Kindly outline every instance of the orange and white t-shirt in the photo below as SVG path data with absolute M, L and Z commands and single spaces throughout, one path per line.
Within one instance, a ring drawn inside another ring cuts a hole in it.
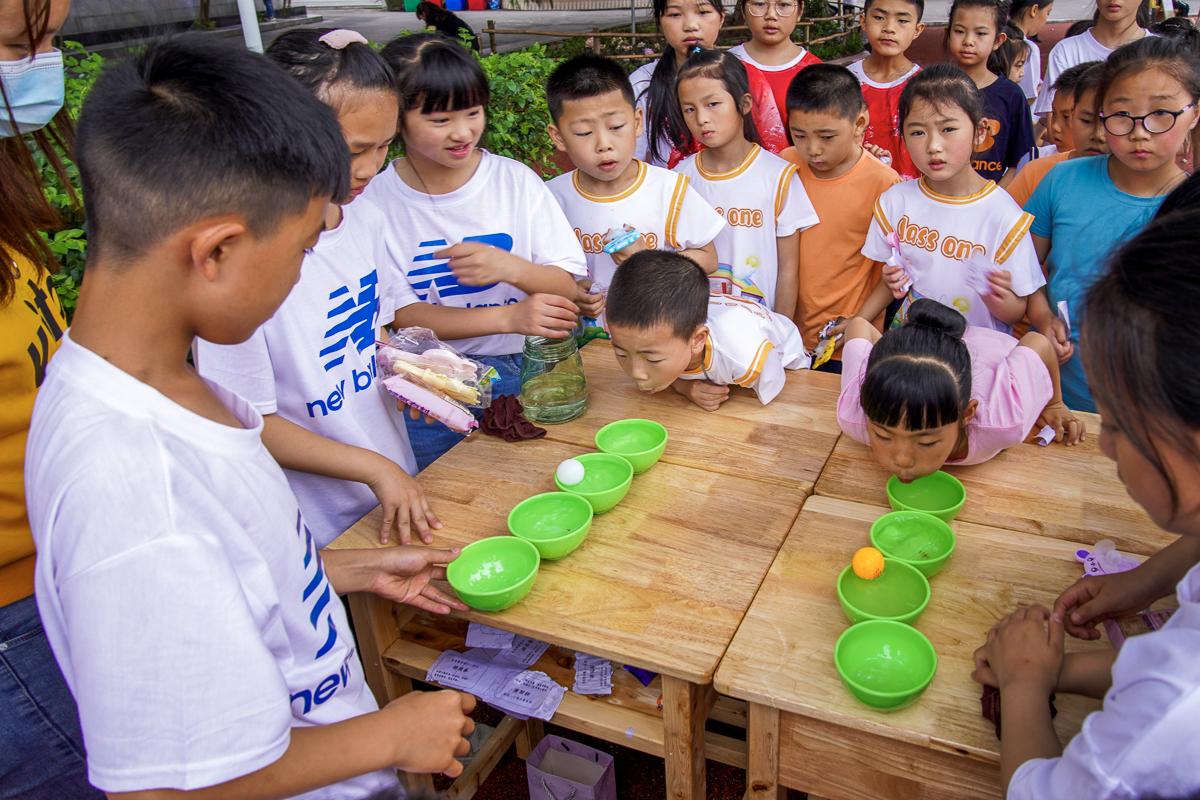
M 986 291 L 986 272 L 1001 269 L 1011 272 L 1013 293 L 1024 298 L 1046 284 L 1029 232 L 1034 217 L 1022 211 L 1007 193 L 990 181 L 976 194 L 961 197 L 945 196 L 932 189 L 924 178 L 897 184 L 883 194 L 875 204 L 873 220 L 862 253 L 882 263 L 894 254 L 886 237 L 894 232 L 898 238 L 901 261 L 913 283 L 900 317 L 901 320 L 909 302 L 926 296 L 960 311 L 971 325 L 1009 332 L 1011 327 L 994 318 L 982 300 L 981 288 Z
M 639 231 L 647 248 L 676 251 L 702 247 L 714 241 L 724 227 L 724 219 L 690 186 L 688 177 L 638 161 L 638 173 L 632 185 L 619 195 L 608 197 L 589 194 L 579 186 L 577 169 L 554 178 L 546 184 L 562 209 L 584 250 L 589 277 L 600 291 L 606 290 L 615 275 L 616 265 L 611 256 L 603 251 L 605 237 L 609 230 L 627 224 Z
M 787 369 L 806 369 L 811 362 L 795 324 L 785 316 L 771 311 L 759 303 L 744 298 L 713 294 L 709 299 L 707 322 L 708 330 L 701 362 L 698 368 L 684 372 L 680 377 L 689 380 L 705 380 L 718 385 L 735 385 L 754 390 L 762 404 L 770 402 L 784 387 Z
M 864 60 L 848 65 L 851 73 L 858 79 L 869 114 L 869 123 L 864 135 L 864 143 L 880 147 L 888 151 L 892 158 L 891 166 L 904 179 L 916 178 L 920 175 L 904 143 L 899 121 L 899 101 L 905 87 L 910 79 L 919 72 L 920 67 L 915 65 L 906 74 L 895 80 L 885 83 L 878 82 L 868 76 L 864 67 Z
M 1017 174 L 1013 181 L 1006 187 L 1006 191 L 1020 207 L 1024 208 L 1045 175 L 1056 165 L 1070 158 L 1073 151 L 1065 151 L 1029 161 Z
M 711 276 L 715 292 L 749 297 L 764 302 L 768 308 L 775 309 L 778 280 L 778 260 L 777 239 L 809 228 L 818 223 L 819 219 L 797 175 L 796 166 L 754 144 L 741 166 L 726 173 L 713 173 L 704 168 L 699 153 L 678 164 L 674 171 L 688 176 L 693 188 L 726 219 L 726 226 L 715 239 L 719 265 L 718 273 Z

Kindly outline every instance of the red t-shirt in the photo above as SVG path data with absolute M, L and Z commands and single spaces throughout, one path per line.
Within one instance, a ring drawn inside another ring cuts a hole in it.
M 907 83 L 921 68 L 916 65 L 901 78 L 886 84 L 875 81 L 865 74 L 862 60 L 848 67 L 859 81 L 869 113 L 870 121 L 864 137 L 864 143 L 878 146 L 888 151 L 892 157 L 891 167 L 904 179 L 919 178 L 920 174 L 912 161 L 904 143 L 899 120 L 899 104 L 901 95 Z
M 786 64 L 774 66 L 764 65 L 754 60 L 746 51 L 744 45 L 738 45 L 728 51 L 743 62 L 747 69 L 755 102 L 754 116 L 760 134 L 764 139 L 764 147 L 777 154 L 789 145 L 786 134 L 787 126 L 786 96 L 788 87 L 793 77 L 806 67 L 823 61 L 802 47 L 800 54 Z M 755 79 L 759 79 L 769 87 L 770 93 L 769 99 L 754 92 Z M 764 132 L 763 128 L 784 131 L 777 150 L 776 137 Z M 771 100 L 775 108 L 768 108 Z

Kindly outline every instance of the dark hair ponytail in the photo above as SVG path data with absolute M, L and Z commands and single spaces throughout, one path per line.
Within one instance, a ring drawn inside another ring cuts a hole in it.
M 892 427 L 902 424 L 908 431 L 924 430 L 954 423 L 962 419 L 971 400 L 972 374 L 970 354 L 962 338 L 966 328 L 966 319 L 955 310 L 926 297 L 913 302 L 908 310 L 907 322 L 901 327 L 885 333 L 871 351 L 861 390 L 860 402 L 868 419 L 877 424 Z
M 1178 505 L 1178 493 L 1155 441 L 1166 442 L 1193 460 L 1200 460 L 1195 434 L 1200 430 L 1200 369 L 1195 356 L 1195 342 L 1200 339 L 1200 281 L 1196 281 L 1195 254 L 1200 251 L 1200 210 L 1186 198 L 1174 206 L 1180 210 L 1159 217 L 1115 253 L 1105 274 L 1089 289 L 1083 310 L 1082 357 L 1092 394 L 1104 408 L 1105 422 L 1120 430 L 1170 487 L 1173 507 Z M 1184 184 L 1171 196 L 1182 191 L 1194 196 L 1194 185 Z
M 338 91 L 343 89 L 395 91 L 394 75 L 386 60 L 368 44 L 353 41 L 338 49 L 324 43 L 320 38 L 330 31 L 304 29 L 284 32 L 271 43 L 265 54 L 328 105 L 336 105 Z
M 739 109 L 743 99 L 750 93 L 748 76 L 744 64 L 736 57 L 725 51 L 713 49 L 703 49 L 692 53 L 679 71 L 676 80 L 676 106 L 681 109 L 681 104 L 678 99 L 678 85 L 686 79 L 702 77 L 720 81 Z M 743 135 L 749 141 L 756 144 L 762 144 L 754 123 L 752 110 L 743 114 Z M 695 144 L 690 131 L 684 123 L 684 136 L 679 142 L 689 149 Z
M 664 40 L 663 52 L 652 74 L 651 81 L 643 93 L 646 99 L 646 119 L 648 142 L 648 157 L 650 161 L 666 162 L 671 153 L 659 153 L 660 142 L 664 137 L 676 147 L 688 140 L 689 134 L 681 113 L 676 92 L 676 76 L 678 69 L 676 54 L 673 48 Z M 653 0 L 653 16 L 657 25 L 665 13 L 669 0 Z M 698 0 L 710 5 L 724 17 L 724 8 L 721 0 Z

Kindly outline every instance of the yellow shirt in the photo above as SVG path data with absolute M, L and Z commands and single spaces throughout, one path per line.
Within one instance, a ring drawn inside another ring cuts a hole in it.
M 36 394 L 45 377 L 46 364 L 59 346 L 66 324 L 61 305 L 51 284 L 50 275 L 19 255 L 14 255 L 18 273 L 13 299 L 0 308 L 0 416 L 0 607 L 33 594 L 34 546 L 26 511 L 23 474 L 26 441 Z

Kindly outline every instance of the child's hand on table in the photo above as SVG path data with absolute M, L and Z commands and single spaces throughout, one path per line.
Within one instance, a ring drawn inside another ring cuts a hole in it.
M 729 398 L 729 387 L 719 385 L 703 380 L 681 380 L 676 380 L 673 385 L 676 391 L 686 397 L 706 411 L 714 412 Z
M 1077 418 L 1061 400 L 1051 402 L 1044 408 L 1035 425 L 1034 435 L 1044 427 L 1049 426 L 1055 430 L 1055 441 L 1064 443 L 1068 446 L 1074 445 L 1084 440 L 1086 436 L 1086 427 L 1083 421 Z
M 366 578 L 366 590 L 387 600 L 412 606 L 431 613 L 446 614 L 453 610 L 466 611 L 467 607 L 457 599 L 446 594 L 432 584 L 432 580 L 445 580 L 445 565 L 458 556 L 460 550 L 411 546 L 396 547 L 369 551 L 374 558 L 369 563 L 370 576 Z
M 1062 666 L 1064 655 L 1064 629 L 1061 617 L 1040 606 L 1022 606 L 995 625 L 989 633 L 981 654 L 985 663 L 980 667 L 980 652 L 976 651 L 976 680 L 994 685 L 1003 693 L 1008 687 L 1021 686 L 1048 697 L 1055 689 Z
M 574 301 L 578 307 L 581 315 L 595 319 L 603 313 L 606 297 L 605 293 L 599 292 L 594 294 L 590 292 L 594 282 L 585 278 L 577 280 L 579 290 Z
M 474 723 L 467 715 L 474 710 L 476 702 L 473 696 L 451 690 L 435 691 L 414 691 L 403 695 L 387 704 L 379 713 L 394 718 L 396 724 L 387 726 L 395 735 L 393 761 L 395 767 L 406 772 L 432 774 L 441 773 L 453 778 L 461 774 L 464 768 L 457 758 L 468 754 L 470 750 L 468 738 L 474 730 Z M 420 735 L 411 735 L 416 730 L 420 730 Z
M 883 279 L 895 299 L 903 299 L 907 294 L 906 285 L 909 281 L 909 276 L 903 268 L 897 265 L 885 264 L 882 270 Z
M 1163 595 L 1146 568 L 1142 566 L 1126 572 L 1092 576 L 1079 579 L 1055 600 L 1054 609 L 1065 621 L 1066 631 L 1076 638 L 1095 641 L 1102 636 L 1096 625 L 1106 620 L 1132 616 L 1149 607 Z
M 579 307 L 568 299 L 557 295 L 547 294 L 533 294 L 521 301 L 506 307 L 509 315 L 509 328 L 510 332 L 562 340 L 572 332 L 577 324 Z
M 414 525 L 422 541 L 427 544 L 432 541 L 432 530 L 440 529 L 443 525 L 430 508 L 423 490 L 418 482 L 390 459 L 380 457 L 381 464 L 367 484 L 375 495 L 383 511 L 383 519 L 380 534 L 380 543 L 387 544 L 394 526 L 398 532 L 401 544 L 406 545 L 411 543 L 411 529 Z
M 479 242 L 461 242 L 434 253 L 434 258 L 449 259 L 449 267 L 460 284 L 470 286 L 483 286 L 502 282 L 515 283 L 525 262 L 521 259 L 502 249 Z

